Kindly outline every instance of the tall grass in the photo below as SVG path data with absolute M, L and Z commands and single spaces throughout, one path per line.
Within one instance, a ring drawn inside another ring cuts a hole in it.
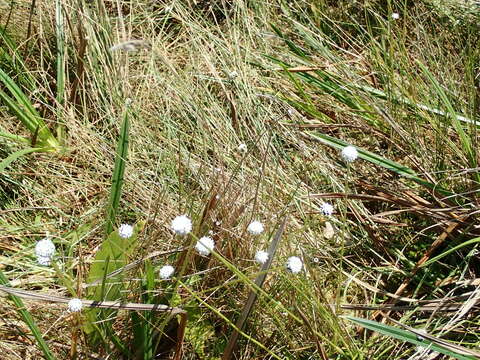
M 132 2 L 57 2 L 36 4 L 29 49 L 24 48 L 22 7 L 15 10 L 0 43 L 3 145 L 0 186 L 7 199 L 0 207 L 2 271 L 13 287 L 60 295 L 73 291 L 97 301 L 161 304 L 185 310 L 186 316 L 166 313 L 84 309 L 75 325 L 63 307 L 25 302 L 54 357 L 67 359 L 76 341 L 78 354 L 143 359 L 158 357 L 220 359 L 421 359 L 418 344 L 457 358 L 470 358 L 478 345 L 476 301 L 478 229 L 477 82 L 479 51 L 475 44 L 479 22 L 475 10 L 462 12 L 430 0 L 415 2 L 288 1 Z M 53 269 L 38 266 L 31 255 L 32 244 L 49 231 L 58 247 L 56 263 L 67 274 L 61 279 Z M 1 328 L 0 346 L 35 353 L 41 341 L 21 343 L 18 328 Z M 173 235 L 170 220 L 185 213 L 194 221 L 192 233 L 184 237 Z M 256 250 L 266 250 L 273 238 L 278 240 L 271 263 L 263 268 L 253 261 Z M 195 254 L 194 244 L 201 236 L 212 236 L 217 246 L 209 257 Z M 284 261 L 291 255 L 302 257 L 304 268 L 298 275 L 287 272 Z M 131 244 L 116 233 L 120 223 L 138 224 Z M 347 165 L 339 153 L 348 144 L 359 150 L 359 159 Z M 267 228 L 259 237 L 249 234 L 246 226 L 256 218 Z M 165 264 L 176 265 L 172 279 L 159 279 L 158 269 Z M 7 321 L 14 321 L 16 303 L 3 304 Z M 332 203 L 336 212 L 330 217 L 322 214 L 322 203 Z M 282 218 L 287 219 L 280 239 L 274 237 Z M 430 335 L 420 342 L 416 333 L 423 328 Z M 140 44 L 133 51 L 126 44 Z

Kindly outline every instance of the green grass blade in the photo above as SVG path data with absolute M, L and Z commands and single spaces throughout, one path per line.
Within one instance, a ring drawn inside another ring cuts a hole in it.
M 477 357 L 470 355 L 459 354 L 459 353 L 441 346 L 427 338 L 422 339 L 412 332 L 401 329 L 369 320 L 348 316 L 347 315 L 346 319 L 355 323 L 365 328 L 393 338 L 411 343 L 415 345 L 424 347 L 429 349 L 460 360 L 468 360 L 477 359 Z M 464 350 L 468 352 L 468 349 Z
M 4 91 L 0 91 L 0 97 L 14 115 L 15 114 L 18 118 L 28 129 L 32 134 L 36 133 L 40 144 L 45 147 L 50 147 L 57 150 L 60 146 L 58 142 L 52 134 L 31 103 L 29 99 L 8 75 L 0 68 L 0 81 L 8 90 L 13 95 L 14 99 L 8 95 Z
M 233 354 L 240 334 L 236 329 L 237 328 L 243 330 L 246 321 L 253 307 L 257 298 L 257 293 L 255 290 L 251 289 L 246 303 L 245 304 L 241 314 L 231 335 L 228 342 L 223 355 L 222 360 L 229 360 Z M 270 244 L 268 251 L 269 257 L 266 263 L 263 265 L 260 273 L 255 280 L 255 284 L 260 288 L 262 287 L 273 260 L 279 244 L 279 242 L 284 230 L 286 222 L 286 218 L 285 217 Z
M 134 358 L 148 360 L 155 357 L 153 339 L 154 328 L 153 323 L 154 317 L 152 313 L 147 312 L 140 314 L 137 312 L 130 312 L 133 331 L 133 348 L 135 351 Z M 143 301 L 150 304 L 154 303 L 155 279 L 155 273 L 154 268 L 150 261 L 145 261 L 145 279 L 144 286 L 142 286 Z
M 26 308 L 21 298 L 13 295 L 8 295 L 13 302 L 17 308 L 17 310 L 26 324 L 27 324 L 31 331 L 44 355 L 47 360 L 54 360 L 55 358 L 42 336 L 41 332 L 30 313 Z M 8 279 L 5 276 L 1 270 L 0 273 L 0 284 L 7 286 L 10 286 Z
M 462 122 L 472 125 L 476 126 L 480 126 L 480 122 L 473 120 L 458 114 L 455 112 L 453 113 L 449 112 L 448 114 L 441 110 L 433 108 L 424 104 L 414 102 L 405 97 L 398 94 L 389 93 L 389 94 L 383 91 L 364 84 L 350 83 L 347 86 L 353 90 L 360 90 L 364 93 L 379 99 L 383 100 L 390 101 L 396 104 L 412 108 L 417 108 L 423 110 L 432 114 L 443 116 L 451 116 L 455 118 L 455 121 Z
M 27 138 L 7 132 L 3 131 L 0 131 L 0 137 L 8 138 L 8 139 L 21 143 L 28 145 L 32 142 Z
M 40 148 L 25 148 L 27 149 L 22 149 L 11 154 L 6 158 L 0 162 L 0 172 L 3 172 L 12 162 L 25 155 L 31 153 L 41 151 L 43 150 Z
M 367 111 L 366 105 L 360 104 L 358 100 L 354 98 L 350 90 L 348 90 L 347 84 L 344 83 L 337 78 L 337 79 L 331 74 L 322 70 L 316 70 L 315 73 L 319 76 L 317 77 L 312 75 L 307 72 L 299 71 L 293 74 L 286 69 L 292 66 L 274 57 L 265 56 L 286 70 L 283 72 L 289 77 L 291 81 L 295 78 L 298 77 L 310 85 L 319 88 L 325 93 L 333 97 L 353 110 L 360 111 Z M 304 96 L 305 92 L 302 88 L 302 96 Z M 293 81 L 298 88 L 296 81 Z
M 28 126 L 30 131 L 34 131 L 38 121 L 41 121 L 40 116 L 36 110 L 31 103 L 29 99 L 25 94 L 11 78 L 0 68 L 0 80 L 13 96 L 22 109 L 27 113 L 31 119 L 37 119 L 37 122 L 33 122 L 33 126 Z
M 421 267 L 426 267 L 436 262 L 446 256 L 466 246 L 473 244 L 480 243 L 480 237 L 476 237 L 476 238 L 471 239 L 462 243 L 451 248 L 432 258 L 421 265 Z
M 65 52 L 65 41 L 64 22 L 62 0 L 55 0 L 55 18 L 56 22 L 55 26 L 56 32 L 57 54 L 56 61 L 56 88 L 57 120 L 59 125 L 57 131 L 59 139 L 63 144 L 65 134 L 63 115 L 63 109 L 65 98 L 65 67 L 66 63 Z
M 459 137 L 464 152 L 467 156 L 470 162 L 470 167 L 476 167 L 477 163 L 475 153 L 472 144 L 471 140 L 463 128 L 452 105 L 445 92 L 440 85 L 433 75 L 428 69 L 425 65 L 418 61 L 417 62 L 424 74 L 425 74 L 445 106 L 449 115 L 452 125 Z
M 106 233 L 108 236 L 113 230 L 120 200 L 127 157 L 128 148 L 129 126 L 128 110 L 126 108 L 123 121 L 120 132 L 120 137 L 117 146 L 114 171 L 112 178 L 112 184 L 107 212 Z
M 430 189 L 438 192 L 446 196 L 453 196 L 454 194 L 445 189 L 442 188 L 419 177 L 413 170 L 407 167 L 390 160 L 384 158 L 376 154 L 357 147 L 359 157 L 374 164 L 382 167 L 399 175 L 414 181 L 417 183 Z M 312 134 L 310 131 L 309 136 L 316 140 L 321 142 L 336 149 L 341 150 L 349 144 L 339 139 L 323 134 Z
M 18 44 L 9 36 L 6 27 L 0 26 L 0 63 L 5 71 L 16 75 L 17 83 L 22 85 L 24 89 L 32 91 L 36 88 L 36 79 L 32 76 L 25 63 L 22 56 L 18 50 L 19 48 Z
M 299 57 L 303 59 L 308 59 L 308 57 L 306 53 L 301 49 L 297 46 L 280 31 L 281 30 L 274 25 L 272 23 L 271 26 L 274 31 L 279 37 L 283 39 L 292 52 L 296 54 Z

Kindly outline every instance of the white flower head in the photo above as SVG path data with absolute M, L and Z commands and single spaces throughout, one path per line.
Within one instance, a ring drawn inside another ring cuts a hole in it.
M 300 272 L 303 268 L 303 264 L 302 260 L 298 257 L 294 256 L 288 258 L 286 266 L 287 270 L 294 274 L 296 274 Z
M 39 265 L 44 266 L 49 266 L 51 264 L 52 258 L 53 257 L 37 256 L 37 261 Z
M 261 251 L 257 251 L 255 255 L 255 261 L 260 264 L 262 265 L 266 263 L 268 261 L 269 257 L 269 256 L 268 252 L 260 250 Z
M 124 239 L 130 238 L 133 234 L 133 226 L 132 226 L 128 224 L 123 224 L 119 227 L 118 232 L 120 237 Z
M 83 304 L 81 300 L 77 298 L 72 298 L 68 303 L 68 311 L 71 312 L 78 312 L 82 310 Z
M 47 237 L 37 242 L 36 246 L 35 247 L 35 254 L 37 258 L 37 262 L 42 266 L 46 266 L 50 265 L 52 259 L 55 252 L 55 246 L 51 239 Z
M 258 235 L 262 233 L 264 231 L 264 227 L 262 223 L 259 221 L 253 221 L 248 225 L 247 230 L 250 234 L 254 235 Z
M 233 71 L 229 73 L 228 76 L 231 79 L 229 80 L 234 80 L 237 76 L 238 78 L 238 73 L 237 71 Z
M 321 212 L 326 216 L 331 216 L 333 214 L 334 208 L 330 203 L 325 202 L 325 203 L 322 204 L 320 208 Z
M 55 246 L 53 242 L 52 242 L 50 238 L 45 238 L 39 241 L 38 241 L 35 247 L 35 252 L 36 256 L 49 257 L 53 256 L 55 252 Z
M 210 237 L 205 236 L 200 238 L 197 242 L 195 246 L 195 248 L 199 254 L 204 256 L 208 256 L 214 248 L 215 244 L 214 240 Z
M 173 274 L 175 270 L 173 266 L 169 265 L 164 265 L 159 271 L 159 275 L 161 279 L 166 280 L 170 279 Z
M 177 234 L 182 236 L 186 235 L 191 232 L 192 228 L 192 223 L 190 219 L 185 215 L 179 215 L 181 216 L 177 216 L 172 222 L 171 225 L 171 229 Z
M 358 156 L 358 152 L 356 148 L 354 146 L 350 145 L 348 146 L 347 146 L 341 151 L 341 155 L 344 161 L 345 161 L 348 163 L 350 163 L 356 160 Z
M 391 14 L 392 19 L 395 20 L 399 19 L 400 17 L 399 13 L 395 12 Z
M 239 144 L 237 149 L 238 149 L 239 152 L 247 152 L 248 149 L 246 144 L 244 143 L 240 143 L 242 144 Z

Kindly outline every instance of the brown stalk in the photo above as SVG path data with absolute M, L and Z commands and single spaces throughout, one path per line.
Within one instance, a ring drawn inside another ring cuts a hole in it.
M 166 305 L 158 304 L 132 303 L 123 303 L 119 301 L 103 301 L 81 300 L 84 307 L 85 306 L 95 308 L 104 308 L 120 310 L 149 311 L 167 312 L 173 315 L 182 314 L 187 314 L 183 309 L 176 307 L 171 307 Z M 21 298 L 39 301 L 43 301 L 53 303 L 67 303 L 72 299 L 69 298 L 50 295 L 27 291 L 6 286 L 0 284 L 0 290 L 8 294 L 20 297 Z
M 177 330 L 177 340 L 175 352 L 174 360 L 179 360 L 182 358 L 183 352 L 183 343 L 187 321 L 187 315 L 185 312 L 184 314 L 180 314 L 180 323 Z
M 230 106 L 230 113 L 232 124 L 232 126 L 235 130 L 237 133 L 239 130 L 239 126 L 237 112 L 236 106 L 232 96 L 228 94 L 227 93 L 227 98 L 229 102 Z
M 315 333 L 310 322 L 303 313 L 296 305 L 295 307 L 296 309 L 298 314 L 299 314 L 303 321 L 310 331 L 312 336 L 313 336 L 317 347 L 317 349 L 321 356 L 322 360 L 328 360 L 328 357 L 326 353 L 325 349 L 323 345 L 318 338 Z
M 393 194 L 384 192 L 376 192 L 376 195 L 364 194 L 329 193 L 313 194 L 309 195 L 310 197 L 317 198 L 324 198 L 333 199 L 338 198 L 353 199 L 371 201 L 383 201 L 405 207 L 405 209 L 394 210 L 374 215 L 377 217 L 382 217 L 388 215 L 392 215 L 403 212 L 412 212 L 424 216 L 437 219 L 441 221 L 449 221 L 459 223 L 466 226 L 470 224 L 463 220 L 459 215 L 453 212 L 456 208 L 452 207 L 444 208 L 433 208 L 431 204 L 422 199 L 423 201 L 416 197 L 417 201 L 413 201 L 413 196 L 411 200 L 400 198 Z M 365 186 L 362 182 L 362 187 Z
M 26 40 L 25 49 L 29 49 L 28 44 L 30 40 L 32 24 L 33 15 L 35 10 L 36 2 L 36 0 L 32 0 L 30 5 L 29 18 L 27 29 L 27 33 Z
M 84 59 L 87 45 L 87 41 L 83 33 L 82 28 L 81 22 L 79 22 L 77 27 L 78 31 L 79 41 L 78 51 L 76 53 L 76 66 L 75 77 L 73 81 L 69 99 L 69 102 L 73 104 L 79 108 L 79 101 L 78 97 L 77 90 L 79 86 L 82 82 L 84 71 Z
M 340 271 L 348 278 L 362 287 L 371 291 L 375 293 L 381 294 L 395 300 L 409 303 L 422 304 L 433 304 L 451 302 L 460 301 L 471 298 L 471 295 L 475 292 L 468 292 L 461 295 L 439 299 L 433 300 L 422 300 L 409 297 L 401 296 L 382 290 L 363 281 L 351 275 L 344 271 L 337 268 Z M 383 306 L 388 304 L 384 304 Z
M 409 277 L 405 279 L 393 295 L 400 296 L 403 294 L 410 283 L 413 277 L 418 271 L 425 262 L 430 258 L 432 254 L 439 246 L 443 244 L 446 239 L 450 234 L 459 224 L 457 223 L 450 223 L 448 228 L 433 242 L 429 249 L 425 252 L 424 256 L 420 259 L 412 270 Z M 372 318 L 375 319 L 384 317 L 388 317 L 390 312 L 384 313 L 380 310 L 373 313 Z M 393 300 L 387 304 L 395 304 L 398 300 Z
M 380 311 L 407 311 L 414 310 L 426 312 L 456 312 L 464 306 L 463 302 L 459 303 L 458 302 L 454 303 L 449 303 L 445 304 L 439 303 L 434 303 L 423 305 L 403 305 L 387 304 L 378 306 L 365 304 L 344 304 L 340 305 L 340 309 L 350 310 L 371 311 L 375 310 Z M 476 303 L 479 303 L 480 299 L 476 299 Z M 476 305 L 475 308 L 480 309 Z
M 206 205 L 202 214 L 201 219 L 199 224 L 199 228 L 202 228 L 203 225 L 208 218 L 212 210 L 216 209 L 217 202 L 219 198 L 218 192 L 212 189 L 212 193 L 213 193 L 210 199 Z

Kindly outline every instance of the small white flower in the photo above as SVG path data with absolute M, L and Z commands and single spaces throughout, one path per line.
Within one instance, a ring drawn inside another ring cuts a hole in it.
M 320 208 L 321 212 L 326 216 L 331 216 L 333 214 L 334 208 L 330 203 L 326 203 L 326 202 L 322 204 Z
M 173 274 L 175 270 L 173 266 L 169 265 L 165 265 L 159 270 L 159 274 L 161 279 L 166 280 L 170 279 Z
M 37 262 L 41 265 L 46 266 L 50 265 L 52 259 L 55 252 L 55 247 L 54 243 L 49 239 L 51 238 L 45 238 L 39 241 L 38 241 L 35 247 L 35 254 L 37 258 Z
M 83 304 L 81 300 L 77 298 L 72 298 L 68 303 L 68 311 L 71 312 L 78 312 L 82 310 Z
M 171 226 L 172 230 L 177 234 L 183 236 L 191 232 L 192 228 L 192 223 L 190 219 L 185 215 L 180 215 L 182 216 L 178 216 L 172 221 Z
M 356 160 L 358 156 L 358 152 L 356 148 L 354 146 L 348 145 L 350 146 L 346 146 L 341 152 L 341 155 L 345 162 L 346 161 L 348 163 L 352 162 Z
M 235 79 L 238 75 L 238 72 L 237 71 L 233 71 L 228 74 L 228 75 L 231 80 Z
M 49 266 L 51 263 L 52 257 L 38 256 L 37 257 L 37 261 L 39 265 L 44 266 Z
M 39 241 L 38 241 L 35 247 L 35 254 L 40 257 L 40 256 L 45 257 L 50 257 L 54 255 L 55 251 L 55 247 L 54 243 L 49 239 L 51 238 L 45 238 Z
M 132 226 L 128 224 L 123 224 L 119 227 L 118 232 L 120 237 L 125 239 L 130 238 L 133 234 L 133 226 Z
M 264 227 L 262 223 L 258 221 L 253 221 L 248 225 L 247 230 L 250 234 L 254 235 L 258 235 L 262 233 L 264 231 Z
M 395 20 L 399 19 L 400 17 L 399 13 L 394 12 L 394 13 L 391 14 L 392 19 Z
M 298 257 L 294 256 L 288 258 L 286 266 L 288 270 L 294 274 L 299 273 L 303 268 L 303 264 L 302 260 Z
M 245 143 L 241 143 L 240 145 L 239 143 L 238 150 L 240 152 L 247 152 L 248 148 L 247 150 L 247 145 Z
M 257 251 L 255 255 L 255 261 L 260 264 L 262 265 L 266 263 L 268 261 L 269 257 L 269 256 L 268 252 L 260 250 L 261 251 Z
M 208 256 L 214 248 L 215 244 L 214 240 L 210 237 L 204 236 L 198 240 L 195 246 L 195 248 L 199 254 L 204 256 Z

